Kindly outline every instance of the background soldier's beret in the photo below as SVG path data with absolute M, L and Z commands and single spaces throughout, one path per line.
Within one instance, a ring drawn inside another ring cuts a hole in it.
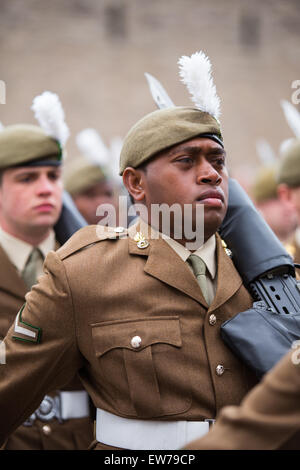
M 278 175 L 278 183 L 284 183 L 291 187 L 295 187 L 300 186 L 300 139 L 295 139 L 293 143 L 291 143 L 283 155 L 279 166 Z
M 135 168 L 149 160 L 159 152 L 172 146 L 183 142 L 197 136 L 208 136 L 223 146 L 221 132 L 219 123 L 211 114 L 189 107 L 173 107 L 155 111 L 145 116 L 133 126 L 125 138 L 120 158 L 120 175 L 129 166 Z
M 277 198 L 277 191 L 276 170 L 276 166 L 270 167 L 264 167 L 259 170 L 254 183 L 250 189 L 250 193 L 255 202 L 259 203 L 271 199 Z
M 7 168 L 19 166 L 55 166 L 60 165 L 63 155 L 63 149 L 69 136 L 69 129 L 65 122 L 64 111 L 58 96 L 54 93 L 46 91 L 40 95 L 36 96 L 33 100 L 31 108 L 34 112 L 35 117 L 40 127 L 28 124 L 21 124 L 1 127 L 0 134 L 0 170 Z
M 99 165 L 93 164 L 83 157 L 80 156 L 75 158 L 70 162 L 66 162 L 63 174 L 64 188 L 73 196 L 87 189 L 100 181 L 105 179 L 106 177 L 104 173 Z
M 80 131 L 76 136 L 76 142 L 79 152 L 78 156 L 66 158 L 64 171 L 63 173 L 64 187 L 72 196 L 76 195 L 98 183 L 108 179 L 111 175 L 112 154 L 109 149 L 105 144 L 97 130 L 92 128 L 87 128 Z
M 53 165 L 59 165 L 62 157 L 62 152 L 59 142 L 48 135 L 39 127 L 32 125 L 20 124 L 4 127 L 0 134 L 0 170 L 11 167 L 46 164 Z

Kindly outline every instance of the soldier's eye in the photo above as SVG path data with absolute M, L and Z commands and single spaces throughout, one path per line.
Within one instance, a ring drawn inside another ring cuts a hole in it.
M 18 181 L 22 183 L 25 183 L 33 181 L 33 176 L 31 175 L 28 175 L 20 177 Z
M 193 159 L 191 157 L 187 156 L 182 156 L 178 158 L 177 157 L 176 162 L 187 164 L 193 163 Z

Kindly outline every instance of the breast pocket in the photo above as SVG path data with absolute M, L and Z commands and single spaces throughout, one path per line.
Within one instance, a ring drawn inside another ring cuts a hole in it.
M 179 318 L 175 316 L 159 316 L 151 319 L 147 318 L 133 319 L 92 324 L 92 334 L 95 352 L 99 361 L 100 371 L 103 378 L 103 391 L 113 399 L 115 407 L 124 415 L 147 418 L 181 413 L 187 410 L 191 404 L 190 386 L 186 371 L 185 359 L 182 350 L 182 342 Z

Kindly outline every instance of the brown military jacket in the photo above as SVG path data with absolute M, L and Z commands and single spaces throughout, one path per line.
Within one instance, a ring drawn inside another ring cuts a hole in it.
M 196 279 L 187 265 L 163 239 L 149 240 L 149 246 L 140 249 L 134 239 L 109 229 L 99 235 L 97 226 L 89 226 L 79 231 L 59 250 L 48 255 L 45 264 L 45 275 L 26 297 L 27 303 L 20 317 L 23 326 L 36 336 L 28 342 L 28 338 L 11 327 L 5 340 L 8 364 L 0 366 L 0 442 L 36 408 L 44 394 L 54 388 L 59 388 L 78 371 L 95 406 L 120 416 L 139 419 L 176 420 L 201 420 L 215 417 L 224 405 L 239 404 L 242 398 L 257 381 L 255 377 L 225 345 L 220 337 L 220 324 L 252 305 L 252 300 L 232 262 L 225 252 L 218 236 L 217 245 L 218 282 L 216 296 L 208 309 Z M 138 334 L 142 341 L 138 350 L 131 345 L 131 339 Z M 222 365 L 224 373 L 218 374 L 217 365 Z
M 262 382 L 251 391 L 243 401 L 241 407 L 225 407 L 220 414 L 219 419 L 211 431 L 203 438 L 192 442 L 185 448 L 191 450 L 197 449 L 202 450 L 232 449 L 243 450 L 250 449 L 265 450 L 289 448 L 300 449 L 300 347 L 287 354 L 265 377 Z
M 55 419 L 48 422 L 43 422 L 37 419 L 31 427 L 20 426 L 7 440 L 4 448 L 8 450 L 25 449 L 41 450 L 64 449 L 86 449 L 93 435 L 93 427 L 90 418 L 75 419 L 68 420 L 61 424 Z M 25 302 L 25 296 L 27 289 L 23 280 L 19 275 L 16 269 L 12 264 L 2 247 L 0 247 L 0 339 L 4 338 L 10 326 L 14 323 L 17 312 Z M 74 390 L 82 388 L 78 379 L 73 379 L 71 383 L 64 387 L 65 390 Z

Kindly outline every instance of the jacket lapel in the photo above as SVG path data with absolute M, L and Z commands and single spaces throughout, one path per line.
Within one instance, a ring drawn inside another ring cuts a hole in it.
M 196 279 L 187 265 L 162 238 L 148 240 L 149 246 L 143 249 L 138 248 L 137 243 L 131 238 L 129 238 L 129 250 L 130 254 L 137 255 L 146 256 L 147 260 L 144 269 L 146 273 L 175 288 L 189 296 L 200 303 L 207 308 L 206 302 L 203 296 Z
M 163 239 L 151 239 L 147 238 L 149 245 L 145 249 L 138 248 L 137 243 L 133 238 L 133 234 L 140 229 L 138 224 L 130 228 L 131 236 L 129 239 L 129 252 L 134 255 L 146 256 L 147 260 L 145 266 L 144 271 L 150 275 L 175 288 L 189 296 L 200 303 L 207 309 L 208 307 L 197 281 L 195 277 L 187 265 Z M 225 253 L 220 236 L 217 233 L 217 288 L 215 297 L 209 308 L 210 311 L 216 309 L 222 305 L 236 293 L 242 284 L 242 280 L 229 256 Z
M 217 288 L 215 298 L 210 306 L 210 310 L 214 310 L 222 305 L 235 294 L 242 284 L 242 280 L 233 263 L 229 256 L 225 252 L 219 235 L 217 235 L 217 277 Z
M 19 297 L 20 299 L 24 299 L 25 295 L 27 291 L 27 288 L 23 280 L 18 273 L 17 270 L 11 262 L 2 247 L 0 245 L 0 262 L 1 266 L 0 273 L 0 289 L 11 293 L 15 296 Z

